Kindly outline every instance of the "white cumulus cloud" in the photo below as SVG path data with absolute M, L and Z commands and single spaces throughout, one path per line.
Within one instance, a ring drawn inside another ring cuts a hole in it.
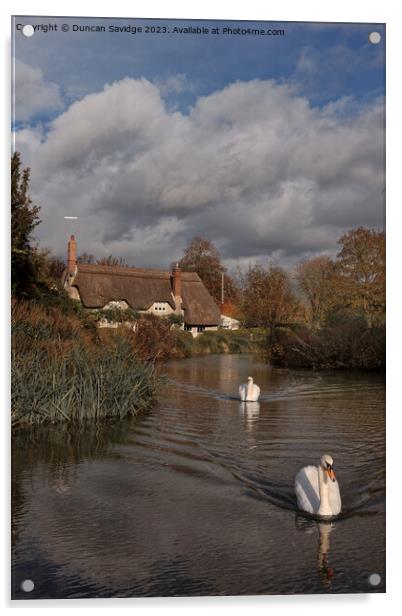
M 144 79 L 125 78 L 77 101 L 52 122 L 49 132 L 40 139 L 26 130 L 16 135 L 17 147 L 22 151 L 24 163 L 32 167 L 32 195 L 42 207 L 38 238 L 59 255 L 64 249 L 68 229 L 63 221 L 63 215 L 75 214 L 80 217 L 77 233 L 81 250 L 99 255 L 114 253 L 139 266 L 164 267 L 181 255 L 182 249 L 193 235 L 203 235 L 216 243 L 231 266 L 276 256 L 288 262 L 321 252 L 335 252 L 338 236 L 356 225 L 381 226 L 383 221 L 384 151 L 384 112 L 381 100 L 365 106 L 343 100 L 315 109 L 289 85 L 268 81 L 237 82 L 198 100 L 188 114 L 168 110 L 159 87 Z
M 13 87 L 15 95 L 15 120 L 24 122 L 29 120 L 38 113 L 58 110 L 62 108 L 62 103 L 59 86 L 55 83 L 45 81 L 42 70 L 31 66 L 21 61 L 16 60 L 15 65 L 14 77 L 15 81 Z

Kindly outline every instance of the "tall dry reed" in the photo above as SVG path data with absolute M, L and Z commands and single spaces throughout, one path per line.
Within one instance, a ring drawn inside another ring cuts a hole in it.
M 20 303 L 13 305 L 12 324 L 12 426 L 19 426 L 61 421 L 71 422 L 110 417 L 122 418 L 147 408 L 154 402 L 159 381 L 153 363 L 140 361 L 133 352 L 129 339 L 121 332 L 108 332 L 108 340 L 98 338 L 96 330 L 88 331 L 78 317 L 64 317 L 56 310 L 45 310 L 39 306 Z

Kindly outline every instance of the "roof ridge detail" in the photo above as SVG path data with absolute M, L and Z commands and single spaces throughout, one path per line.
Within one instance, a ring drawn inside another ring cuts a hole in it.
M 170 272 L 163 270 L 159 270 L 136 268 L 103 265 L 97 264 L 82 264 L 78 263 L 77 266 L 78 273 L 80 272 L 84 274 L 118 275 L 127 276 L 144 277 L 168 279 L 171 275 Z

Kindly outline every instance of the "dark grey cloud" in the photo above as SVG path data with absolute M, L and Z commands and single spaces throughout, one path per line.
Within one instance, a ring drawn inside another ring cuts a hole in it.
M 47 134 L 26 128 L 16 134 L 17 148 L 22 151 L 24 163 L 32 166 L 32 196 L 42 207 L 42 223 L 38 229 L 38 239 L 59 255 L 63 251 L 69 229 L 63 219 L 64 215 L 78 214 L 80 219 L 76 230 L 81 250 L 101 255 L 116 253 L 139 266 L 164 267 L 177 258 L 193 235 L 203 235 L 216 243 L 230 268 L 274 257 L 289 264 L 306 255 L 337 252 L 336 239 L 349 228 L 360 225 L 379 227 L 383 224 L 384 150 L 383 104 L 380 100 L 364 106 L 343 98 L 320 109 L 314 107 L 289 84 L 258 80 L 234 83 L 207 96 L 200 97 L 187 115 L 168 108 L 158 86 L 146 80 L 125 78 L 77 101 L 53 121 Z

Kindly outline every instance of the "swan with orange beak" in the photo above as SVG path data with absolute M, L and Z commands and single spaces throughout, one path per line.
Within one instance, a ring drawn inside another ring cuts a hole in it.
M 295 492 L 299 509 L 321 517 L 331 517 L 339 514 L 341 510 L 341 500 L 339 486 L 333 467 L 333 458 L 328 454 L 324 454 L 321 458 L 319 466 L 310 465 L 302 468 L 297 474 L 295 480 Z
M 325 465 L 325 469 L 327 473 L 329 478 L 335 483 L 336 479 L 335 473 L 333 469 L 333 461 L 331 457 L 330 456 L 327 456 L 323 457 L 322 462 L 323 466 Z

